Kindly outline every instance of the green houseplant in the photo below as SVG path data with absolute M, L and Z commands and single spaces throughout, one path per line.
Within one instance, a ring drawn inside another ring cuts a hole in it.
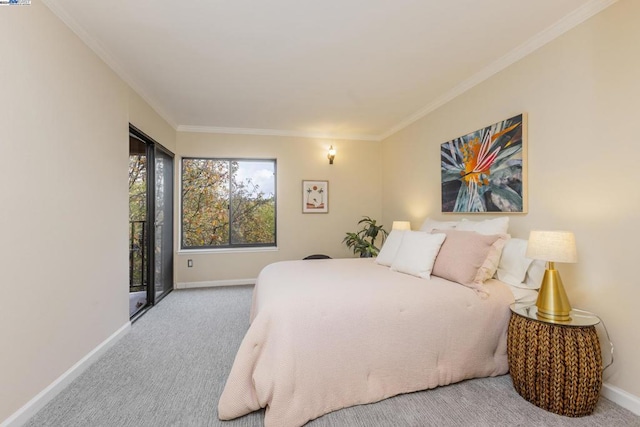
M 363 227 L 358 232 L 347 232 L 343 242 L 346 246 L 352 250 L 354 254 L 360 254 L 360 257 L 370 257 L 377 256 L 380 250 L 375 244 L 377 238 L 380 234 L 383 242 L 388 233 L 383 227 L 383 225 L 378 225 L 375 220 L 367 216 L 366 216 L 357 223 Z

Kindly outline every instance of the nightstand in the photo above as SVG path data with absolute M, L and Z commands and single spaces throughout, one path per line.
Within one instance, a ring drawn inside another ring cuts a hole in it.
M 586 416 L 592 413 L 598 400 L 602 384 L 602 359 L 600 343 L 595 327 L 600 322 L 599 318 L 591 313 L 580 310 L 571 310 L 571 320 L 566 322 L 558 322 L 537 318 L 537 306 L 514 303 L 510 306 L 512 313 L 508 330 L 508 354 L 509 368 L 514 387 L 519 394 L 528 401 L 541 408 L 559 414 L 572 417 Z

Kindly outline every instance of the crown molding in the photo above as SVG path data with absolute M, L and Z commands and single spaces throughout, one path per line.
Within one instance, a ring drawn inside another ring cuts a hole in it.
M 375 141 L 380 141 L 380 137 L 373 135 L 345 135 L 317 132 L 311 132 L 273 129 L 241 128 L 217 127 L 184 125 L 180 125 L 176 128 L 178 132 L 210 133 L 227 134 L 260 135 L 263 136 L 277 136 L 296 137 L 329 139 L 352 140 Z
M 257 135 L 354 140 L 379 141 L 385 139 L 410 125 L 501 71 L 605 9 L 619 0 L 593 0 L 570 13 L 556 23 L 544 30 L 451 89 L 399 123 L 380 135 L 342 135 L 329 133 L 271 129 L 241 128 L 179 125 L 159 106 L 160 104 L 151 97 L 125 72 L 123 67 L 73 18 L 54 0 L 41 0 L 45 5 L 61 20 L 92 50 L 160 116 L 174 129 L 180 132 L 188 132 Z
M 176 131 L 178 124 L 159 106 L 160 104 L 151 97 L 125 72 L 123 67 L 119 63 L 100 43 L 89 35 L 87 31 L 54 0 L 42 0 L 43 3 L 74 33 L 110 68 L 132 89 L 163 119 Z
M 593 0 L 570 13 L 551 26 L 526 41 L 517 47 L 456 86 L 382 134 L 378 136 L 379 141 L 385 139 L 403 129 L 442 106 L 511 65 L 585 21 L 618 1 L 619 0 Z

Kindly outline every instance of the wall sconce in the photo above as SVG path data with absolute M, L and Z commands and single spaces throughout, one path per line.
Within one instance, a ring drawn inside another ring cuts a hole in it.
M 547 261 L 547 268 L 544 274 L 536 305 L 538 309 L 538 316 L 555 322 L 566 322 L 570 321 L 571 306 L 559 274 L 555 267 L 554 262 L 569 263 L 577 263 L 577 254 L 574 234 L 566 231 L 531 231 L 525 257 Z
M 329 160 L 329 164 L 333 164 L 334 159 L 336 154 L 336 150 L 334 149 L 332 145 L 331 144 L 327 157 Z

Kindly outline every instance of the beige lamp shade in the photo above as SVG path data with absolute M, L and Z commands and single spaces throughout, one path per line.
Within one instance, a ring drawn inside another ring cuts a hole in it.
M 393 221 L 392 228 L 392 230 L 411 230 L 411 225 L 409 221 Z
M 553 262 L 566 263 L 573 263 L 577 262 L 577 252 L 574 233 L 566 231 L 531 231 L 529 237 L 526 255 L 529 258 Z

